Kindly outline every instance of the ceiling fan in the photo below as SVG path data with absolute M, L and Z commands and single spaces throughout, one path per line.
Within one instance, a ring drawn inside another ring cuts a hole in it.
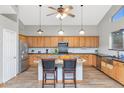
M 66 17 L 67 16 L 73 17 L 74 19 L 75 15 L 69 12 L 74 8 L 70 5 L 66 6 L 60 5 L 60 7 L 59 8 L 55 8 L 50 6 L 51 7 L 47 7 L 53 10 L 55 10 L 55 12 L 53 13 L 47 14 L 47 16 L 50 16 L 56 14 L 58 15 L 56 16 L 58 19 L 62 19 Z

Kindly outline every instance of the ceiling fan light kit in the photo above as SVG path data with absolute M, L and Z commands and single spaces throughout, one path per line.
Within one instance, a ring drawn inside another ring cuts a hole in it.
M 47 7 L 49 8 L 55 11 L 56 12 L 46 15 L 49 16 L 57 14 L 56 17 L 58 19 L 64 19 L 66 16 L 75 17 L 75 15 L 70 13 L 70 11 L 74 8 L 70 5 L 66 6 L 60 5 L 60 7 L 56 9 L 57 8 L 51 7 Z
M 68 14 L 60 14 L 60 13 L 56 15 L 56 18 L 61 20 L 65 18 L 67 15 Z

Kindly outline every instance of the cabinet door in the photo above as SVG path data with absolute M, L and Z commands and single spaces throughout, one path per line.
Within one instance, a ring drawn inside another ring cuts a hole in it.
M 119 61 L 119 82 L 124 85 L 124 63 L 120 63 Z
M 51 37 L 44 37 L 44 47 L 51 47 Z
M 69 46 L 69 47 L 73 47 L 73 37 L 69 37 L 71 36 L 67 37 L 63 37 L 63 41 L 66 42 L 68 42 Z
M 92 41 L 93 43 L 92 37 L 85 37 L 85 47 L 88 47 L 89 48 L 93 46 L 93 45 Z
M 73 37 L 73 47 L 80 47 L 80 37 Z
M 25 43 L 27 43 L 27 37 L 22 35 L 19 35 L 19 40 Z
M 120 75 L 119 70 L 119 63 L 115 61 L 113 62 L 114 66 L 113 71 L 114 71 L 113 76 L 114 79 L 119 80 L 119 73 Z
M 31 37 L 27 37 L 27 39 L 28 47 L 31 48 L 33 47 L 33 41 L 32 43 L 33 38 Z
M 92 66 L 91 65 L 90 55 L 81 55 L 81 59 L 82 58 L 86 60 L 86 62 L 84 62 L 84 65 L 88 66 Z
M 44 37 L 37 37 L 37 41 L 38 45 L 37 43 L 38 46 L 36 47 L 44 47 Z
M 51 37 L 51 47 L 58 47 L 59 38 L 57 37 Z
M 97 48 L 99 47 L 99 37 L 97 36 L 93 38 L 96 39 L 94 41 L 94 45 L 95 43 L 94 47 Z
M 96 66 L 96 55 L 90 55 L 91 57 L 91 62 L 93 63 L 91 63 L 95 68 Z
M 37 37 L 33 37 L 32 41 L 33 39 L 32 43 L 34 48 L 37 48 L 38 46 L 38 38 Z
M 80 37 L 80 47 L 85 47 L 85 37 Z

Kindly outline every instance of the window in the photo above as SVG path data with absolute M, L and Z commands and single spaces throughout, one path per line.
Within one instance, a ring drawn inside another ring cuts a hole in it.
M 118 9 L 120 10 L 118 11 L 114 14 L 112 18 L 112 22 L 116 22 L 120 20 L 120 19 L 124 17 L 124 7 L 120 8 L 122 9 Z

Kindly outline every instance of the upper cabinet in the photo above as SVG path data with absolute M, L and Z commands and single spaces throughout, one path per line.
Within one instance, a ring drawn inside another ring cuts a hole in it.
M 19 40 L 24 43 L 27 43 L 27 37 L 23 35 L 19 35 Z
M 73 47 L 80 47 L 80 37 L 73 37 Z
M 73 37 L 71 37 L 65 36 L 64 38 L 63 36 L 63 41 L 66 42 L 68 42 L 69 46 L 69 47 L 73 47 Z
M 50 37 L 51 41 L 51 47 L 57 47 L 58 46 L 59 38 L 57 37 Z
M 84 37 L 80 37 L 80 47 L 94 48 L 100 47 L 99 46 L 99 37 L 97 36 L 88 36 Z
M 91 48 L 95 48 L 99 47 L 99 37 L 97 36 L 81 36 L 83 37 L 75 36 L 45 36 L 39 37 L 33 36 L 35 37 L 31 36 L 28 36 L 27 38 L 28 44 L 30 48 L 32 47 L 36 48 L 37 47 L 52 47 L 50 48 L 55 47 L 57 47 L 59 42 L 67 42 L 69 43 L 69 47 L 75 48 L 78 47 L 84 47 Z
M 45 38 L 44 36 L 44 47 L 51 47 L 51 37 L 46 36 Z

